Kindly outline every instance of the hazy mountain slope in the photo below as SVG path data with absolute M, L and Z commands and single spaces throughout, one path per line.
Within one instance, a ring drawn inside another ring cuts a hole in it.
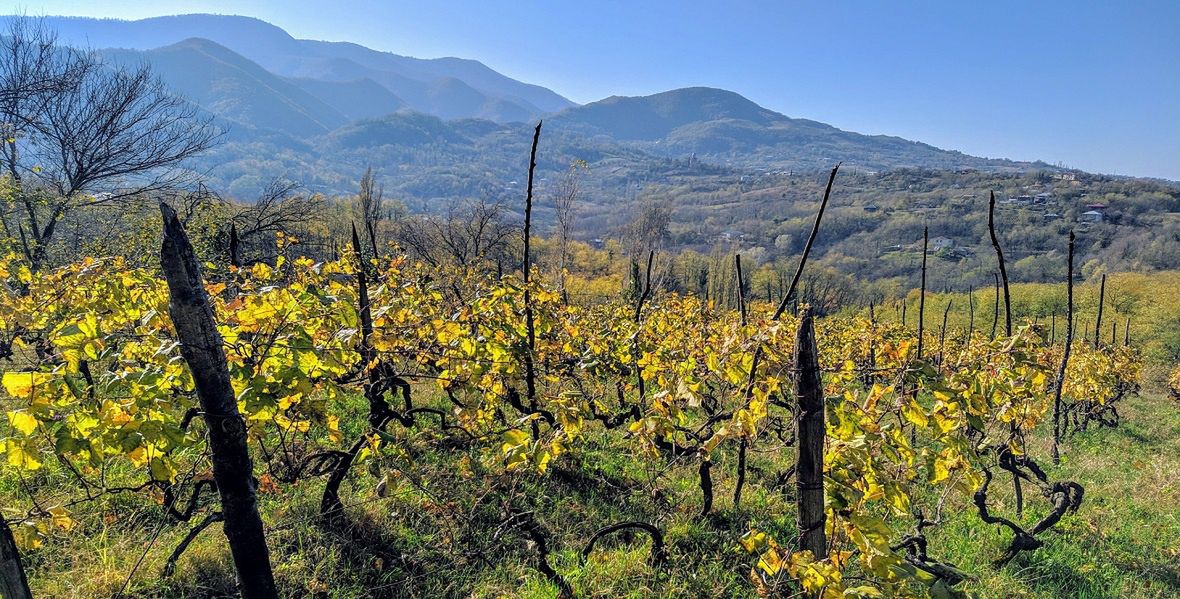
M 63 42 L 99 48 L 151 49 L 196 37 L 209 39 L 236 52 L 278 75 L 290 77 L 345 81 L 368 78 L 382 84 L 416 110 L 448 118 L 479 117 L 504 121 L 530 118 L 572 106 L 572 102 L 545 88 L 520 82 L 500 74 L 477 61 L 455 58 L 419 59 L 373 50 L 353 43 L 298 40 L 274 25 L 249 17 L 193 14 L 128 21 L 46 16 L 48 24 L 58 29 Z M 464 97 L 460 102 L 440 97 L 433 90 L 454 86 L 451 80 L 462 82 Z
M 910 166 L 937 168 L 1006 168 L 1020 166 L 1010 161 L 979 158 L 896 137 L 861 135 L 811 120 L 791 118 L 760 106 L 736 93 L 719 89 L 696 87 L 679 89 L 642 97 L 614 97 L 568 109 L 551 118 L 549 122 L 589 135 L 605 135 L 617 140 L 631 141 L 659 155 L 670 157 L 693 155 L 755 166 L 813 167 L 837 161 L 868 169 L 885 169 Z
M 406 102 L 372 79 L 365 78 L 348 81 L 326 81 L 314 79 L 289 79 L 291 83 L 341 113 L 350 120 L 364 119 L 385 115 L 406 107 Z
M 988 171 L 1022 171 L 1048 169 L 1048 165 L 978 158 L 895 137 L 859 135 L 810 120 L 792 119 L 762 108 L 730 91 L 695 89 L 671 91 L 645 98 L 618 98 L 567 110 L 545 121 L 539 157 L 540 177 L 552 177 L 568 168 L 575 159 L 587 162 L 607 204 L 648 184 L 665 182 L 671 171 L 683 176 L 713 176 L 720 170 L 733 174 L 735 181 L 745 173 L 802 172 L 826 168 L 842 160 L 847 170 L 886 171 L 900 168 L 977 169 Z M 218 186 L 246 196 L 272 177 L 296 178 L 315 190 L 329 193 L 346 192 L 354 186 L 354 179 L 370 165 L 383 171 L 392 191 L 408 202 L 467 198 L 503 188 L 506 183 L 519 179 L 527 158 L 531 127 L 524 123 L 499 123 L 478 119 L 445 119 L 401 109 L 395 113 L 356 120 L 301 145 L 286 137 L 252 137 L 243 131 L 201 164 Z M 452 91 L 451 100 L 462 101 L 462 93 Z
M 886 171 L 899 168 L 970 169 L 1013 171 L 1047 168 L 1043 163 L 1025 163 L 975 157 L 896 137 L 863 135 L 814 121 L 783 116 L 730 91 L 701 87 L 679 89 L 642 97 L 612 97 L 582 106 L 573 106 L 556 94 L 503 77 L 477 62 L 454 59 L 421 60 L 374 51 L 355 44 L 297 40 L 279 28 L 252 18 L 188 15 L 131 22 L 50 17 L 49 24 L 61 28 L 63 41 L 101 46 L 149 47 L 171 42 L 181 35 L 205 35 L 213 39 L 187 39 L 150 50 L 106 50 L 108 57 L 129 62 L 149 61 L 169 84 L 230 126 L 225 145 L 199 160 L 199 169 L 232 195 L 248 195 L 274 177 L 298 178 L 317 191 L 344 192 L 369 164 L 392 175 L 391 190 L 400 190 L 408 199 L 466 198 L 518 178 L 527 153 L 530 123 L 548 110 L 566 107 L 545 119 L 540 169 L 549 175 L 566 170 L 572 160 L 588 161 L 607 195 L 666 180 L 670 171 L 701 173 L 717 168 L 733 174 L 790 172 L 826 168 L 841 160 L 848 169 Z
M 719 89 L 697 87 L 679 89 L 642 97 L 615 96 L 567 110 L 554 117 L 552 121 L 584 129 L 588 132 L 605 134 L 617 139 L 655 141 L 666 137 L 678 128 L 695 123 L 729 119 L 745 121 L 757 125 L 766 126 L 786 117 L 765 109 L 735 93 Z
M 432 59 L 419 59 L 373 50 L 355 43 L 299 40 L 306 54 L 327 58 L 340 58 L 349 60 L 372 70 L 392 72 L 407 78 L 430 81 L 442 78 L 457 79 L 486 94 L 543 112 L 555 112 L 576 104 L 546 88 L 518 81 L 504 76 L 478 61 L 451 57 Z
M 325 133 L 350 121 L 348 116 L 286 79 L 277 76 L 224 47 L 205 39 L 188 39 L 176 44 L 148 51 L 112 50 L 104 52 L 108 60 L 134 64 L 146 61 L 172 89 L 214 114 L 253 127 L 275 130 L 301 136 Z

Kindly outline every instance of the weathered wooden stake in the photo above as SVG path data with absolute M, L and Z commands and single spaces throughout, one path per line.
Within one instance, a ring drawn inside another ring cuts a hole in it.
M 528 173 L 523 238 L 523 262 L 522 266 L 524 287 L 523 297 L 528 348 L 524 355 L 526 382 L 526 395 L 531 411 L 536 409 L 536 392 L 534 355 L 535 349 L 535 325 L 532 305 L 530 284 L 531 268 L 530 242 L 531 238 L 531 216 L 533 200 L 533 184 L 537 150 L 542 124 L 540 120 L 535 129 L 532 142 Z M 537 429 L 534 423 L 533 436 L 537 438 Z
M 974 288 L 971 286 L 968 293 L 969 315 L 969 324 L 967 336 L 967 340 L 970 341 L 973 335 L 974 325 Z
M 923 239 L 923 245 L 921 269 L 921 281 L 920 288 L 917 350 L 917 359 L 923 358 L 924 338 L 924 314 L 927 274 L 928 234 L 928 227 L 924 226 Z
M 739 444 L 736 480 L 733 498 L 735 510 L 740 506 L 746 475 L 747 440 L 744 433 Z M 746 327 L 748 319 L 743 287 L 743 275 L 740 254 L 734 254 L 737 283 L 737 291 L 741 326 Z
M 7 599 L 32 599 L 32 595 L 18 549 L 10 528 L 6 520 L 0 515 L 0 597 Z
M 161 260 L 162 270 L 170 291 L 170 317 L 175 327 L 182 355 L 190 368 L 208 431 L 213 473 L 225 519 L 224 528 L 239 580 L 243 599 L 267 599 L 278 598 L 261 519 L 258 510 L 252 463 L 249 453 L 246 424 L 238 409 L 228 370 L 223 339 L 217 329 L 212 308 L 205 290 L 199 261 L 175 211 L 161 201 L 164 226 Z
M 993 276 L 995 280 L 995 297 L 993 309 L 993 319 L 990 338 L 995 339 L 997 330 L 999 314 L 1000 288 L 998 274 L 993 272 Z
M 825 521 L 823 471 L 823 454 L 825 437 L 823 388 L 813 320 L 810 310 L 804 310 L 798 331 L 794 351 L 797 371 L 795 383 L 796 401 L 796 419 L 798 423 L 798 457 L 796 468 L 799 540 L 798 550 L 810 550 L 817 560 L 827 556 L 827 547 L 825 535 Z
M 1052 456 L 1055 464 L 1060 464 L 1059 444 L 1061 437 L 1061 427 L 1062 393 L 1068 361 L 1070 356 L 1073 333 L 1073 313 L 1074 309 L 1073 294 L 1073 274 L 1074 244 L 1075 238 L 1074 233 L 1071 229 L 1069 239 L 1067 265 L 1067 324 L 1063 357 L 1058 371 L 1055 389 L 1053 421 L 1054 419 L 1054 430 L 1052 450 Z
M 1103 274 L 1101 278 L 1100 291 L 1093 343 L 1096 349 L 1100 345 L 1101 331 L 1106 282 L 1107 274 Z
M 1003 254 L 995 229 L 994 215 L 995 203 L 995 198 L 994 191 L 990 191 L 988 225 L 990 238 L 997 257 L 999 273 L 1002 280 L 1005 311 L 1006 336 L 1012 337 L 1012 319 L 1011 304 L 1008 278 Z
M 948 322 L 948 317 L 954 300 L 948 299 L 948 301 L 943 315 L 939 339 L 939 356 L 938 361 L 940 365 L 943 364 L 945 344 L 944 346 Z

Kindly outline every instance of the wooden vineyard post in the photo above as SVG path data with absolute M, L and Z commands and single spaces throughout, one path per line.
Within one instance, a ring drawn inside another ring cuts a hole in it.
M 923 237 L 923 245 L 921 269 L 921 277 L 919 307 L 917 342 L 917 357 L 919 360 L 923 357 L 924 341 L 924 316 L 927 270 L 928 238 L 928 227 L 924 226 Z
M 971 286 L 968 293 L 969 323 L 966 339 L 969 343 L 973 335 L 974 329 L 974 287 Z
M 809 309 L 804 311 L 797 334 L 794 352 L 796 368 L 795 390 L 797 399 L 796 414 L 798 430 L 798 453 L 796 473 L 799 539 L 798 549 L 811 551 L 817 560 L 826 558 L 825 521 L 823 471 L 823 455 L 825 436 L 823 388 L 812 314 Z
M 993 276 L 995 280 L 994 286 L 995 292 L 995 296 L 993 308 L 993 317 L 990 338 L 994 340 L 996 336 L 999 314 L 1000 291 L 999 276 L 998 274 L 993 272 Z
M 1061 429 L 1062 391 L 1073 338 L 1074 322 L 1073 314 L 1074 310 L 1073 289 L 1074 232 L 1070 231 L 1067 264 L 1067 312 L 1065 342 L 1062 360 L 1056 377 L 1053 418 L 1054 428 L 1052 455 L 1054 464 L 1060 464 L 1059 444 L 1061 437 Z
M 174 209 L 161 202 L 164 230 L 160 264 L 170 292 L 170 317 L 175 327 L 182 354 L 191 371 L 208 431 L 213 475 L 220 497 L 226 535 L 244 599 L 267 599 L 278 598 L 261 518 L 258 511 L 252 463 L 249 453 L 246 424 L 238 409 L 228 370 L 223 339 L 217 329 L 212 308 L 205 290 L 200 264 Z
M 1095 348 L 1100 347 L 1101 329 L 1105 294 L 1106 280 L 1106 274 L 1103 274 L 1101 278 L 1100 289 L 1094 335 L 1093 344 Z
M 4 599 L 32 599 L 32 596 L 14 537 L 6 520 L 0 515 L 0 596 Z
M 1011 303 L 1008 279 L 1004 257 L 995 229 L 994 213 L 995 207 L 995 200 L 994 191 L 990 191 L 989 204 L 988 226 L 990 239 L 996 254 L 999 272 L 999 276 L 1002 280 L 1005 311 L 1005 333 L 1007 337 L 1012 337 L 1012 318 Z M 993 338 L 994 336 L 994 325 L 993 327 Z
M 738 461 L 735 487 L 733 497 L 734 509 L 740 507 L 746 476 L 746 467 L 748 442 L 744 433 L 739 444 Z M 743 276 L 740 253 L 734 256 L 737 281 L 737 290 L 739 307 L 740 321 L 743 328 L 748 324 L 747 310 L 743 287 Z

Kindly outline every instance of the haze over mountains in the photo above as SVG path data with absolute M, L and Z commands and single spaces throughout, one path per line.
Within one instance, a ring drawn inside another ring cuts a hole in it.
M 386 178 L 393 192 L 419 199 L 473 197 L 519 178 L 526 158 L 528 130 L 538 117 L 546 119 L 541 171 L 560 172 L 574 160 L 585 160 L 599 174 L 599 187 L 608 191 L 613 185 L 595 166 L 607 166 L 616 183 L 644 177 L 659 165 L 678 160 L 741 172 L 764 170 L 810 170 L 843 160 L 848 168 L 877 171 L 909 166 L 944 169 L 1026 170 L 1047 165 L 975 157 L 895 137 L 862 135 L 767 110 L 731 91 L 691 87 L 643 97 L 613 97 L 580 106 L 551 90 L 507 77 L 476 61 L 456 58 L 418 59 L 377 51 L 353 43 L 300 40 L 261 20 L 238 16 L 184 15 L 129 21 L 47 16 L 63 43 L 98 49 L 112 62 L 147 62 L 175 90 L 217 117 L 228 132 L 225 143 L 199 161 L 214 185 L 231 195 L 247 198 L 275 177 L 295 179 L 314 191 L 349 192 L 362 171 L 371 164 Z

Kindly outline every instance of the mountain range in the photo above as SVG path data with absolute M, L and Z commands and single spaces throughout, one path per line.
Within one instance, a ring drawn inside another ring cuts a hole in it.
M 643 97 L 612 97 L 580 106 L 549 89 L 504 76 L 478 61 L 456 58 L 418 59 L 375 50 L 351 43 L 296 39 L 275 25 L 249 17 L 195 14 L 129 21 L 70 17 L 44 17 L 63 43 L 95 49 L 112 63 L 148 63 L 170 87 L 216 117 L 227 133 L 224 143 L 194 164 L 216 188 L 245 199 L 274 178 L 295 179 L 316 192 L 347 193 L 366 167 L 374 165 L 392 191 L 426 206 L 435 200 L 486 195 L 520 177 L 524 168 L 531 124 L 545 118 L 541 174 L 563 172 L 574 159 L 589 163 L 597 192 L 611 193 L 637 180 L 646 181 L 676 160 L 739 172 L 817 169 L 842 161 L 850 168 L 881 170 L 909 167 L 1019 171 L 1048 165 L 975 157 L 896 137 L 863 135 L 768 110 L 731 91 L 703 87 L 679 89 Z

